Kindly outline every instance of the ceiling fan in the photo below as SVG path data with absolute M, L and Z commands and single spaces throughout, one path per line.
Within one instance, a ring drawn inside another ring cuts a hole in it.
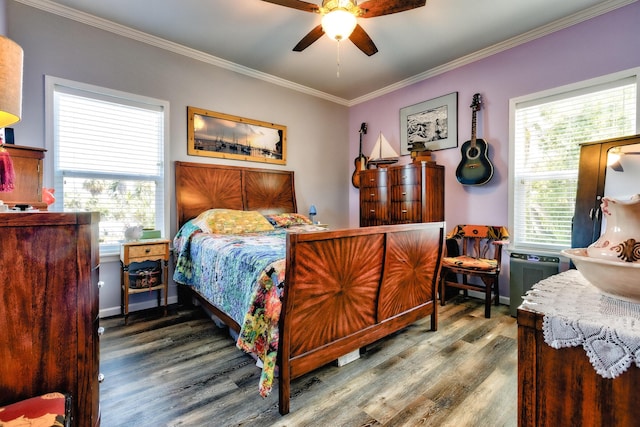
M 262 0 L 267 2 L 304 11 L 322 14 L 322 23 L 314 28 L 294 47 L 293 51 L 302 51 L 311 45 L 325 33 L 335 40 L 339 41 L 348 37 L 361 51 L 370 56 L 378 52 L 376 45 L 362 27 L 356 21 L 356 17 L 369 18 L 401 12 L 421 7 L 426 4 L 426 0 L 367 0 L 358 5 L 355 0 L 323 0 L 321 6 L 301 0 Z M 346 29 L 334 32 L 329 23 L 334 18 L 338 20 L 347 20 Z

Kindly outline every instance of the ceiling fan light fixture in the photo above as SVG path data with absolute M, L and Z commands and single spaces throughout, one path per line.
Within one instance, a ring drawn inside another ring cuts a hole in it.
M 336 9 L 324 15 L 321 22 L 322 28 L 327 36 L 334 40 L 339 41 L 343 40 L 349 37 L 354 30 L 357 24 L 357 20 L 355 15 L 348 11 L 343 9 Z

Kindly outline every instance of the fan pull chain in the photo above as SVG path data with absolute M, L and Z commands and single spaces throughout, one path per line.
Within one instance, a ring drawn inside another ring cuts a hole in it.
M 340 76 L 340 40 L 337 40 L 337 78 L 341 77 Z

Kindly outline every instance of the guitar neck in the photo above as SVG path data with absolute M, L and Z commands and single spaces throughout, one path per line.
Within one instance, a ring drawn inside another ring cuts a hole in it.
M 474 148 L 476 147 L 476 140 L 477 138 L 476 133 L 477 115 L 477 111 L 479 111 L 481 107 L 481 95 L 478 93 L 473 96 L 473 100 L 471 105 L 472 113 L 472 122 L 471 143 L 471 147 Z
M 472 113 L 472 123 L 471 142 L 471 147 L 476 147 L 476 126 L 477 120 L 476 115 L 477 113 L 475 109 L 474 109 Z
M 360 127 L 359 134 L 360 134 L 359 139 L 359 157 L 362 157 L 362 144 L 363 134 L 366 134 L 367 132 L 367 126 L 366 122 L 363 122 Z

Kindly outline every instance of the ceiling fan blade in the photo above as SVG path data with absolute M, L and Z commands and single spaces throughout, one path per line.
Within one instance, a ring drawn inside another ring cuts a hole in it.
M 292 50 L 298 52 L 302 51 L 312 44 L 325 34 L 320 24 L 313 29 L 305 36 L 303 38 Z
M 363 11 L 361 17 L 368 18 L 385 15 L 392 14 L 409 10 L 424 6 L 425 6 L 427 0 L 367 0 L 357 6 Z
M 308 12 L 319 13 L 319 8 L 316 4 L 310 3 L 300 0 L 263 0 L 263 1 L 283 6 Z
M 623 172 L 624 170 L 620 161 L 621 160 L 618 160 L 611 165 L 610 166 L 613 170 L 619 172 Z
M 358 48 L 368 56 L 372 56 L 374 54 L 378 52 L 378 50 L 376 46 L 372 40 L 362 27 L 358 23 L 349 38 Z

